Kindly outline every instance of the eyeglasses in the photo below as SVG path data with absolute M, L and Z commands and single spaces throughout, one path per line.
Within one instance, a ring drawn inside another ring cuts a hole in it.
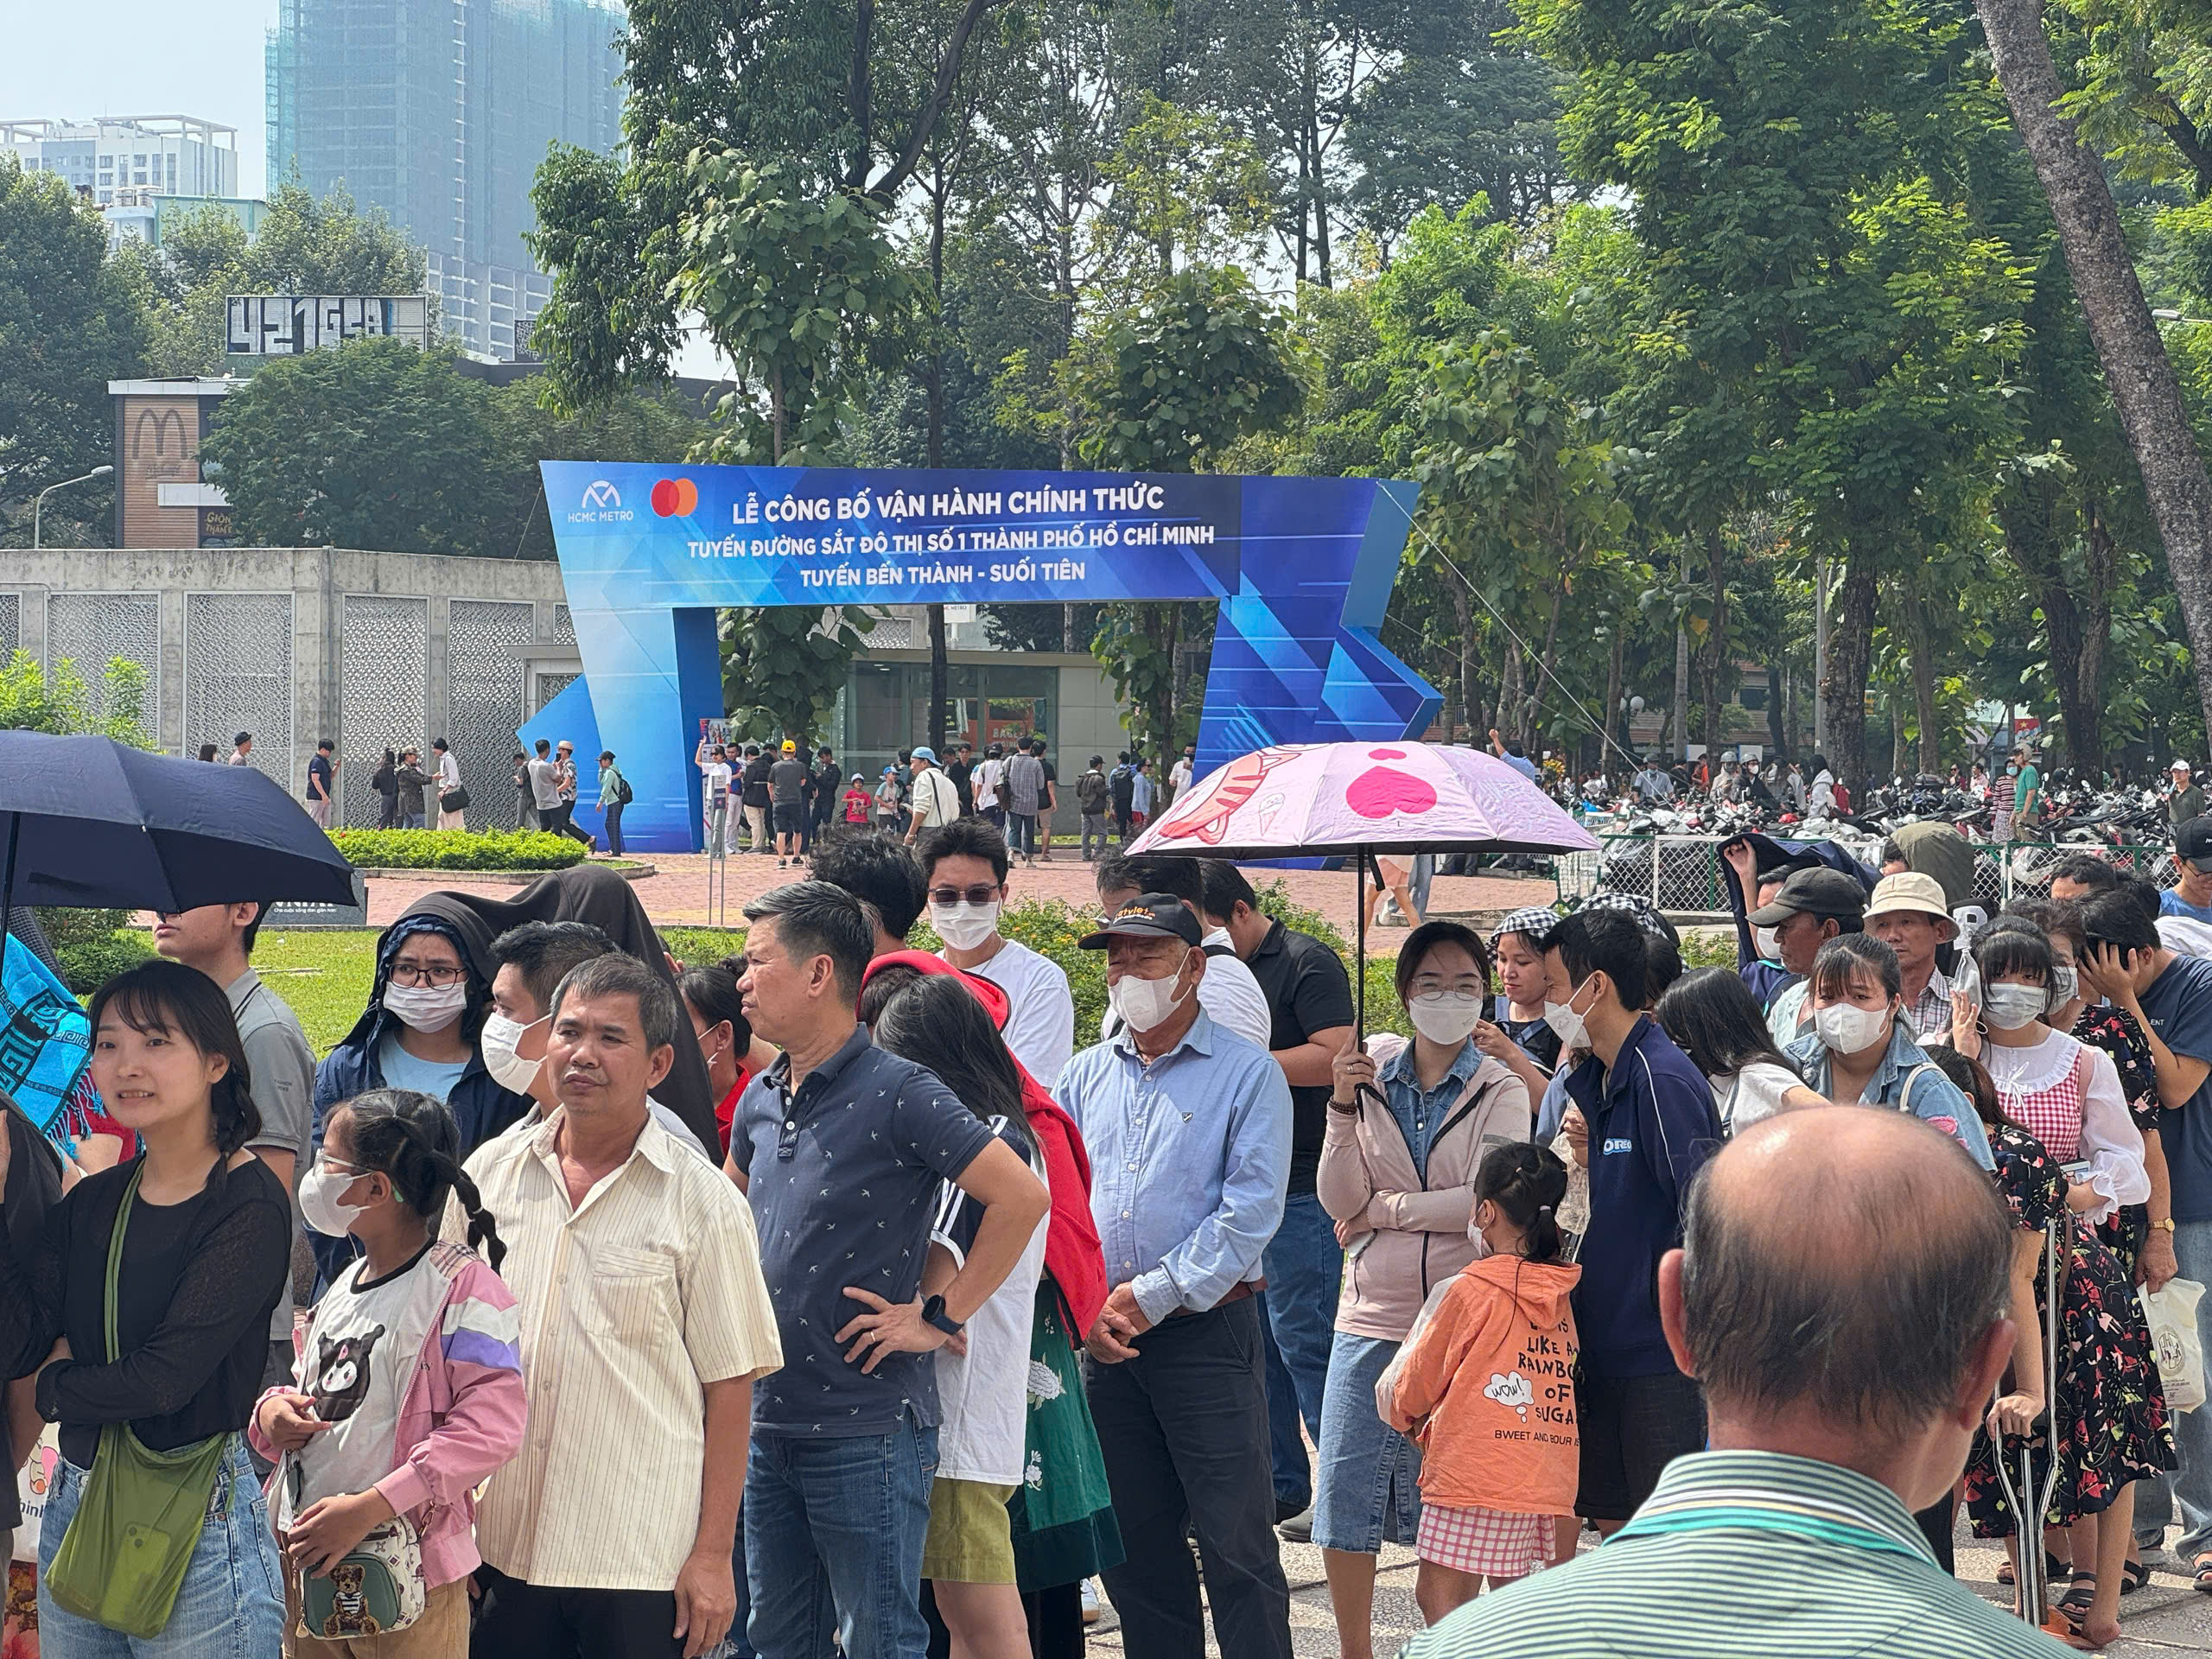
M 391 976 L 392 983 L 410 987 L 429 986 L 444 988 L 461 982 L 466 971 L 461 965 L 444 963 L 423 963 L 414 960 L 403 958 L 394 963 Z
M 997 901 L 1001 893 L 996 887 L 976 885 L 963 890 L 945 887 L 934 887 L 927 893 L 931 904 L 948 906 L 964 902 L 971 906 L 981 906 Z
M 1480 998 L 1484 989 L 1479 980 L 1471 977 L 1448 981 L 1440 976 L 1424 974 L 1418 976 L 1410 983 L 1410 994 L 1415 997 L 1439 995 L 1448 993 L 1465 998 Z

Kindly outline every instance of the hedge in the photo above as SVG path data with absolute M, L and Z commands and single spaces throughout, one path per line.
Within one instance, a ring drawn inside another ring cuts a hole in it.
M 329 832 L 330 839 L 354 866 L 367 868 L 537 871 L 562 869 L 582 862 L 587 853 L 582 842 L 545 831 L 474 831 L 420 830 L 336 830 Z

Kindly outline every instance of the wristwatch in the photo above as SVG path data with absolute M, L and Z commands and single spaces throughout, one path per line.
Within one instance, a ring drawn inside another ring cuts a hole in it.
M 2170 1234 L 2175 1231 L 2176 1223 L 2171 1216 L 2149 1222 L 2148 1226 L 2152 1230 L 2163 1230 Z
M 940 1294 L 932 1294 L 924 1301 L 921 1315 L 923 1321 L 949 1336 L 961 1335 L 964 1327 L 961 1322 L 953 1319 L 946 1313 L 944 1298 Z

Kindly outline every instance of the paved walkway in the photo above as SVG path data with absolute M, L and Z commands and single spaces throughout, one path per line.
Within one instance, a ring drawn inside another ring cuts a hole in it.
M 655 922 L 689 925 L 715 925 L 709 906 L 708 860 L 702 855 L 640 854 L 658 872 L 636 882 L 638 894 Z M 1495 912 L 1529 904 L 1549 904 L 1556 894 L 1550 879 L 1484 877 L 1437 877 L 1431 892 L 1430 907 L 1438 913 Z M 472 880 L 465 872 L 425 872 L 420 880 L 379 876 L 368 880 L 369 920 L 378 927 L 390 924 L 424 892 L 444 887 L 512 897 L 512 885 Z M 1247 872 L 1256 887 L 1278 878 L 1285 881 L 1294 901 L 1326 914 L 1350 938 L 1353 930 L 1353 880 L 1350 872 L 1256 869 Z M 1094 868 L 1071 852 L 1031 868 L 1016 866 L 1010 877 L 1013 899 L 1050 897 L 1079 908 L 1095 904 Z M 742 904 L 762 891 L 802 876 L 768 856 L 747 854 L 724 860 L 728 899 L 722 912 L 729 925 L 741 925 Z M 1386 927 L 1370 937 L 1370 950 L 1389 955 L 1404 931 Z
M 2122 1600 L 2123 1638 L 2102 1651 L 2111 1659 L 2171 1659 L 2174 1655 L 2212 1652 L 2212 1597 L 2199 1595 L 2162 1565 L 2148 1587 Z M 1293 1594 L 1292 1621 L 1294 1651 L 1303 1659 L 1336 1659 L 1339 1652 L 1318 1548 L 1285 1543 L 1281 1555 Z M 1372 1637 L 1377 1659 L 1387 1659 L 1422 1626 L 1412 1594 L 1417 1564 L 1410 1550 L 1385 1545 L 1377 1574 Z M 2000 1591 L 1993 1578 L 2003 1552 L 1961 1535 L 1958 1545 L 1958 1571 L 1985 1598 L 2009 1602 L 2010 1591 Z M 1091 1630 L 1089 1647 L 1095 1653 L 1119 1655 L 1126 1653 L 1110 1611 Z M 1594 1538 L 1585 1534 L 1585 1548 L 1593 1547 Z M 1209 1638 L 1208 1655 L 1218 1653 Z

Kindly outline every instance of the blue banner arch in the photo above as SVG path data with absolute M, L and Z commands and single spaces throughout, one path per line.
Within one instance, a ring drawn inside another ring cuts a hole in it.
M 1418 486 L 1387 480 L 1225 475 L 823 469 L 545 461 L 542 476 L 584 673 L 522 729 L 524 738 L 569 738 L 584 758 L 613 748 L 636 795 L 624 817 L 625 841 L 643 851 L 696 850 L 700 843 L 699 777 L 691 760 L 700 720 L 724 714 L 715 620 L 717 607 L 772 605 L 1216 600 L 1221 601 L 1198 732 L 1200 771 L 1268 743 L 1401 739 L 1425 729 L 1440 705 L 1439 694 L 1376 638 L 1398 568 Z

